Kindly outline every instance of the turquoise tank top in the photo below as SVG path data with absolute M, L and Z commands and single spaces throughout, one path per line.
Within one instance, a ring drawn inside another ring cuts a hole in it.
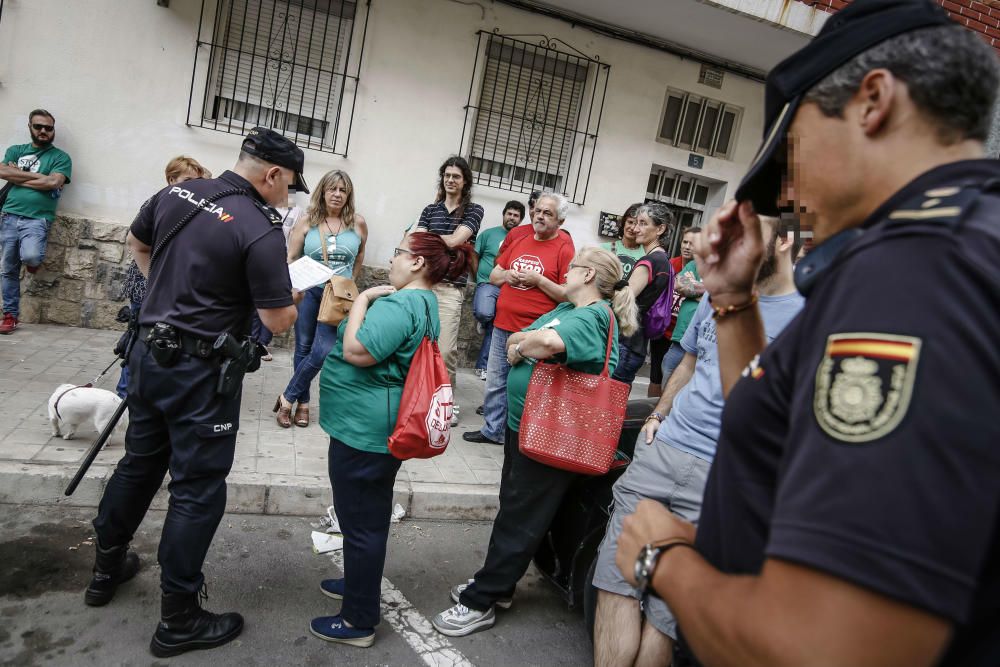
M 324 232 L 322 236 L 327 245 L 328 265 L 337 275 L 351 278 L 356 258 L 361 246 L 361 237 L 352 229 L 345 228 L 336 235 L 331 235 Z M 321 244 L 321 226 L 309 228 L 304 243 L 304 254 L 323 264 L 323 254 Z

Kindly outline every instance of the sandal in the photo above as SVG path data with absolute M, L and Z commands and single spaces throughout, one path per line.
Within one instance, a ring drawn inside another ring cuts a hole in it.
M 289 428 L 292 426 L 291 417 L 291 410 L 292 408 L 290 402 L 286 407 L 284 404 L 283 397 L 279 396 L 273 409 L 276 414 L 276 423 L 283 428 Z
M 309 424 L 309 409 L 308 404 L 297 404 L 293 419 L 294 424 L 299 427 L 307 427 Z
M 268 361 L 268 362 L 273 360 L 273 356 L 270 352 L 267 347 L 264 347 L 265 354 L 264 354 L 260 357 L 262 361 Z

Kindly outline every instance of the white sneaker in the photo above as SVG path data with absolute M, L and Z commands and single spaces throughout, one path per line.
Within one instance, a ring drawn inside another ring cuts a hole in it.
M 469 579 L 467 583 L 458 584 L 451 589 L 450 596 L 453 602 L 457 604 L 460 603 L 460 595 L 469 585 L 473 583 L 474 579 Z M 496 606 L 506 610 L 511 608 L 512 604 L 512 598 L 502 598 L 495 601 Z
M 447 636 L 458 637 L 467 635 L 493 626 L 495 621 L 495 615 L 493 607 L 486 611 L 479 611 L 470 609 L 461 604 L 457 604 L 435 616 L 431 622 L 434 629 Z
M 452 408 L 453 412 L 450 424 L 453 427 L 459 425 L 459 407 L 456 403 Z

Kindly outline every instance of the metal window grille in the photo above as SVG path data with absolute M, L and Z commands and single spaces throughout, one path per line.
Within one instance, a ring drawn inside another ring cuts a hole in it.
M 540 42 L 534 43 L 495 33 L 480 31 L 462 136 L 462 152 L 468 155 L 476 183 L 522 193 L 543 190 L 561 192 L 574 203 L 583 204 L 587 193 L 607 87 L 610 66 L 594 58 L 564 52 L 567 45 L 543 36 Z
M 301 147 L 347 156 L 370 4 L 366 2 L 363 28 L 355 25 L 360 13 L 356 2 L 345 0 L 214 0 L 202 1 L 187 118 L 187 125 L 243 135 L 254 126 L 266 126 L 283 133 Z M 204 90 L 200 100 L 195 97 L 199 80 Z M 210 35 L 210 41 L 203 40 L 203 31 Z M 206 59 L 202 47 L 209 47 Z
M 668 89 L 666 102 L 659 132 L 659 138 L 677 147 L 695 152 L 725 159 L 730 159 L 735 143 L 742 112 L 741 108 L 682 91 Z

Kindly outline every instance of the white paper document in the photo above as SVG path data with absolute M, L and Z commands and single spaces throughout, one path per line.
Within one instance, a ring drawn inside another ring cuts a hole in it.
M 305 255 L 288 265 L 293 291 L 303 291 L 315 286 L 324 284 L 334 275 L 334 271 L 323 264 Z
M 343 536 L 338 534 L 337 535 L 318 532 L 313 530 L 311 534 L 313 544 L 312 548 L 314 553 L 321 554 L 343 549 Z

